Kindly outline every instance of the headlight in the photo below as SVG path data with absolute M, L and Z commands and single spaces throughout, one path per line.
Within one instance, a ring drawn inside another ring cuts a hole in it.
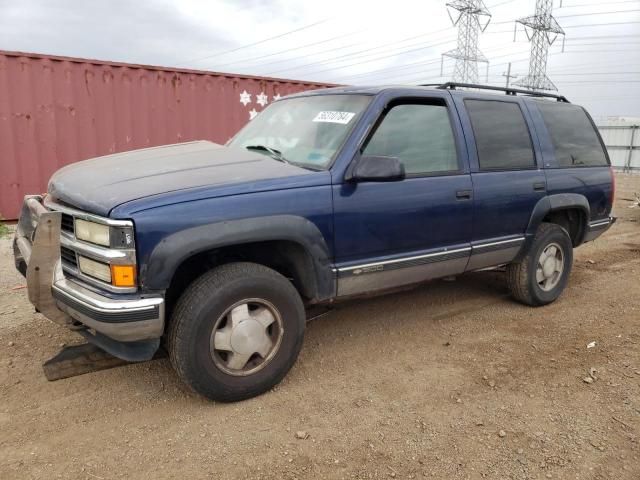
M 111 269 L 109 265 L 98 262 L 83 256 L 78 256 L 79 266 L 80 271 L 85 274 L 103 281 L 111 284 Z
M 109 226 L 83 220 L 79 219 L 75 219 L 75 234 L 78 239 L 92 243 L 110 247 L 110 228 Z
M 64 273 L 102 289 L 117 293 L 131 292 L 137 290 L 137 266 L 135 242 L 135 226 L 131 219 L 113 219 L 59 205 L 52 201 L 45 200 L 45 205 L 49 210 L 61 212 L 60 251 L 60 260 Z
M 116 287 L 134 287 L 136 278 L 136 270 L 134 265 L 109 265 L 78 255 L 78 262 L 79 270 L 84 274 L 111 284 Z
M 75 236 L 80 240 L 116 249 L 130 249 L 134 248 L 134 235 L 132 226 L 116 226 L 99 223 L 76 218 L 75 221 Z

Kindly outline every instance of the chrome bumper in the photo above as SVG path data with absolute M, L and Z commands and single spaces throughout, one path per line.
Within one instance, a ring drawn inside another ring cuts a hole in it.
M 162 296 L 113 298 L 117 295 L 105 296 L 85 287 L 71 278 L 65 278 L 61 265 L 60 253 L 61 225 L 61 212 L 47 210 L 42 204 L 43 198 L 37 195 L 25 197 L 14 241 L 14 258 L 17 269 L 26 277 L 29 301 L 35 306 L 36 310 L 54 322 L 76 329 L 80 327 L 77 322 L 105 337 L 120 342 L 134 342 L 157 339 L 162 335 L 164 328 L 164 300 Z

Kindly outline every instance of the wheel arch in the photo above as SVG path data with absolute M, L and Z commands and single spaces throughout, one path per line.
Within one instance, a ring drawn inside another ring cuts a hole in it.
M 152 251 L 145 268 L 141 270 L 141 283 L 146 290 L 168 290 L 175 281 L 176 275 L 189 266 L 197 266 L 196 270 L 215 266 L 216 259 L 242 259 L 266 265 L 291 276 L 302 295 L 313 303 L 333 297 L 335 290 L 335 283 L 330 260 L 330 252 L 324 237 L 316 226 L 306 218 L 284 215 L 236 220 L 204 225 L 183 230 L 170 235 L 162 240 Z
M 590 217 L 590 206 L 588 200 L 584 195 L 572 193 L 565 193 L 545 196 L 538 201 L 534 208 L 529 221 L 526 232 L 526 241 L 522 251 L 527 251 L 538 228 L 542 222 L 546 222 L 555 223 L 563 227 L 569 233 L 574 247 L 579 246 L 583 241 L 588 229 L 588 224 Z

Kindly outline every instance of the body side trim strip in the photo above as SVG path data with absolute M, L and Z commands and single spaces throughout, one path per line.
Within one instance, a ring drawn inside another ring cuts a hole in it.
M 519 237 L 510 239 L 507 240 L 497 241 L 486 243 L 472 245 L 472 249 L 474 250 L 497 246 L 510 244 L 512 243 L 523 242 L 525 239 L 525 237 Z
M 592 228 L 596 228 L 608 225 L 611 223 L 611 219 L 605 219 L 607 220 L 603 220 L 592 222 L 590 222 L 589 227 Z
M 362 269 L 379 266 L 390 265 L 392 264 L 409 262 L 441 256 L 445 256 L 457 253 L 467 252 L 471 250 L 471 247 L 465 247 L 463 248 L 453 249 L 421 255 L 406 257 L 395 259 L 352 266 L 340 268 L 336 268 L 338 272 L 349 272 L 358 269 Z
M 441 260 L 448 260 L 452 254 L 471 252 L 484 249 L 503 246 L 508 249 L 511 244 L 524 242 L 525 237 L 518 237 L 505 240 L 478 244 L 466 247 L 449 250 L 444 250 L 427 254 L 404 257 L 376 262 L 372 262 L 345 267 L 332 267 L 333 273 L 341 273 L 353 271 L 359 269 L 364 269 L 387 265 L 402 264 L 431 258 L 446 257 Z

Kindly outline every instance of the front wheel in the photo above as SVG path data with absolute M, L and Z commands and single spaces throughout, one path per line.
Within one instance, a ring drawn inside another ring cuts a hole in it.
M 533 306 L 539 306 L 548 304 L 554 301 L 561 295 L 567 284 L 573 261 L 573 247 L 571 239 L 565 230 L 557 224 L 547 223 L 542 223 L 538 229 L 527 255 L 518 262 L 507 265 L 507 281 L 513 297 L 522 303 Z
M 196 392 L 210 399 L 225 402 L 241 400 L 261 394 L 280 382 L 295 362 L 301 348 L 306 320 L 302 300 L 290 281 L 275 271 L 261 265 L 250 263 L 232 263 L 216 268 L 194 281 L 179 299 L 169 327 L 168 347 L 171 361 L 180 378 Z

